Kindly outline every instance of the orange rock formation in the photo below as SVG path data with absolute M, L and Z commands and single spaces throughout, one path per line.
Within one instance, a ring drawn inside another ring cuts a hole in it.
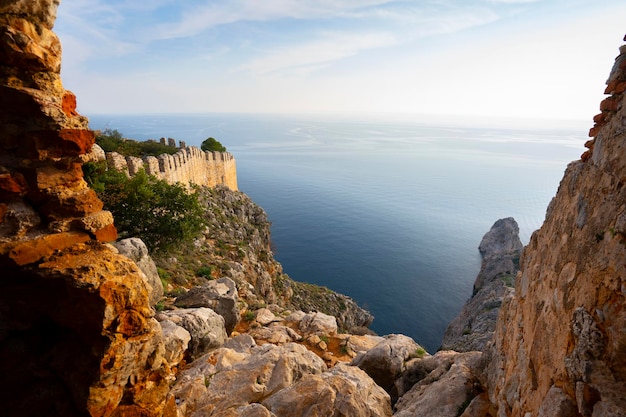
M 59 40 L 52 31 L 58 0 L 8 0 L 0 3 L 0 273 L 0 393 L 4 415 L 80 415 L 105 416 L 126 414 L 149 416 L 162 414 L 169 382 L 169 367 L 162 357 L 161 329 L 148 302 L 149 289 L 136 265 L 103 243 L 117 239 L 111 213 L 102 210 L 102 203 L 84 181 L 79 157 L 90 150 L 94 142 L 94 133 L 88 129 L 87 119 L 76 112 L 76 97 L 64 89 L 60 80 L 61 48 Z

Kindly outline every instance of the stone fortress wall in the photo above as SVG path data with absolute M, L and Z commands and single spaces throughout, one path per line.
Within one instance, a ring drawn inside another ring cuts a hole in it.
M 213 187 L 217 185 L 223 185 L 233 190 L 238 190 L 236 168 L 236 163 L 232 154 L 228 152 L 216 152 L 204 151 L 196 147 L 187 147 L 184 141 L 180 141 L 179 151 L 173 155 L 163 154 L 157 157 L 149 156 L 142 158 L 130 156 L 124 156 L 115 152 L 106 153 L 106 159 L 110 167 L 126 173 L 130 176 L 135 175 L 140 169 L 144 169 L 147 174 L 152 175 L 171 184 L 178 182 L 186 185 L 190 183 L 203 186 Z M 165 145 L 176 146 L 175 140 L 171 138 L 167 139 L 161 138 L 160 142 Z

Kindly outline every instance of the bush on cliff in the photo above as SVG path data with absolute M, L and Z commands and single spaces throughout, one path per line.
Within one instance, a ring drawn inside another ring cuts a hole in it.
M 116 152 L 128 156 L 142 157 L 145 156 L 157 156 L 164 153 L 172 154 L 176 153 L 179 149 L 175 147 L 164 145 L 158 142 L 152 141 L 138 141 L 123 138 L 122 134 L 118 130 L 105 129 L 96 136 L 96 143 L 106 152 Z
M 209 151 L 226 152 L 226 147 L 221 144 L 220 142 L 215 139 L 211 137 L 210 137 L 203 141 L 201 145 L 201 149 L 204 151 Z
M 190 193 L 180 184 L 171 185 L 164 181 L 148 175 L 142 170 L 130 179 L 123 173 L 107 168 L 105 163 L 86 163 L 83 167 L 86 180 L 104 203 L 106 209 L 112 212 L 120 237 L 140 237 L 151 251 L 166 251 L 175 244 L 190 242 L 204 229 L 204 212 L 196 193 Z

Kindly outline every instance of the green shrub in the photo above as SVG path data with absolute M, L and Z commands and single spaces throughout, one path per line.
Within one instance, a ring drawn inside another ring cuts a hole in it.
M 218 141 L 215 139 L 211 137 L 210 137 L 203 141 L 201 145 L 201 149 L 204 151 L 209 151 L 226 152 L 226 148 Z
M 196 273 L 197 276 L 203 277 L 211 279 L 212 277 L 213 267 L 208 266 L 203 266 L 199 268 Z
M 175 244 L 189 242 L 201 232 L 204 226 L 203 210 L 196 193 L 190 193 L 180 184 L 171 185 L 164 181 L 148 175 L 142 170 L 130 179 L 120 172 L 110 169 L 106 169 L 106 165 L 89 163 L 83 165 L 85 178 L 103 202 L 106 209 L 112 212 L 121 238 L 140 237 L 151 251 L 165 251 Z
M 117 152 L 126 156 L 133 156 L 137 157 L 150 156 L 157 156 L 164 153 L 173 154 L 179 151 L 177 148 L 159 143 L 154 141 L 139 141 L 123 138 L 122 134 L 116 130 L 106 129 L 96 136 L 96 143 L 106 152 Z

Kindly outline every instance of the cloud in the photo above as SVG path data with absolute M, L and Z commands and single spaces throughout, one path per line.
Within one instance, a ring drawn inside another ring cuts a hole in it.
M 232 0 L 219 2 L 209 2 L 191 7 L 182 11 L 179 21 L 159 25 L 154 32 L 155 39 L 167 39 L 193 36 L 213 27 L 243 21 L 267 21 L 286 18 L 299 19 L 321 19 L 342 16 L 346 16 L 350 13 L 370 7 L 391 3 L 391 0 L 277 0 L 266 0 L 261 2 L 257 0 Z
M 393 35 L 386 33 L 328 33 L 319 39 L 299 44 L 275 49 L 258 58 L 254 59 L 243 65 L 240 69 L 258 74 L 265 74 L 288 70 L 297 70 L 300 74 L 325 67 L 329 63 L 357 54 L 363 51 L 392 45 L 398 42 Z

